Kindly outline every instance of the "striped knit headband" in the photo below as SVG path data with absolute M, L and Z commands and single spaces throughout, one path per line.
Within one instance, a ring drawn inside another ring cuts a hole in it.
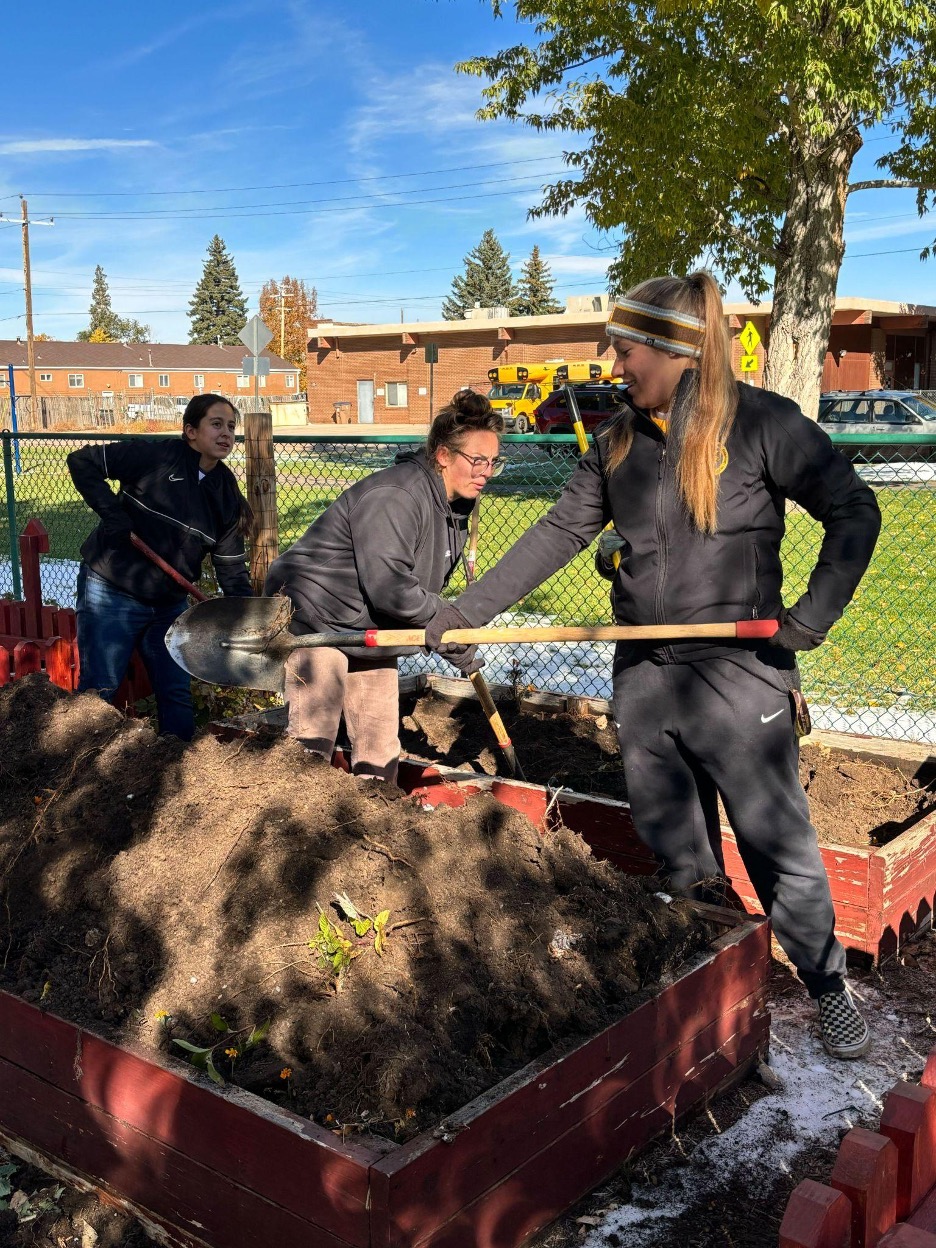
M 625 298 L 613 305 L 606 330 L 609 336 L 620 337 L 679 355 L 695 358 L 701 357 L 705 326 L 705 322 L 687 313 L 651 305 Z

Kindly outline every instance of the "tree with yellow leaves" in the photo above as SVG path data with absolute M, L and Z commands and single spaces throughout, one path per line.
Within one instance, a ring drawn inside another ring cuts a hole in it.
M 306 356 L 309 326 L 318 316 L 316 287 L 309 287 L 303 279 L 293 278 L 287 275 L 279 282 L 274 279 L 267 281 L 262 288 L 259 301 L 260 316 L 273 335 L 271 346 L 281 357 L 296 365 L 299 372 L 299 391 L 304 392 L 306 388 Z

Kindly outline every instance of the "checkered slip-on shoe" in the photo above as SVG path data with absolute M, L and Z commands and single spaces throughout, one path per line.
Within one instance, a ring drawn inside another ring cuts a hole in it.
M 827 993 L 818 998 L 819 1023 L 822 1042 L 826 1050 L 831 1056 L 841 1059 L 854 1059 L 863 1055 L 870 1046 L 870 1033 L 866 1022 L 855 1005 L 848 987 L 839 991 Z

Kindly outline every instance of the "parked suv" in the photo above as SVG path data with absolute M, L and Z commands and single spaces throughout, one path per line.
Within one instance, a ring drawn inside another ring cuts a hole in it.
M 576 385 L 572 387 L 581 413 L 583 426 L 588 434 L 614 413 L 622 398 L 623 389 L 619 384 L 598 383 Z M 534 413 L 536 432 L 540 434 L 573 434 L 574 430 L 564 389 L 556 389 L 537 406 Z

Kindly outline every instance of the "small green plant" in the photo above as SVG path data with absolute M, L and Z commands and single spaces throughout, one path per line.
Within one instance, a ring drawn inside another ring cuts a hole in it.
M 187 1053 L 189 1062 L 195 1067 L 205 1072 L 216 1084 L 223 1085 L 224 1080 L 215 1063 L 214 1056 L 216 1050 L 225 1044 L 224 1053 L 230 1061 L 232 1079 L 236 1060 L 261 1042 L 266 1036 L 271 1024 L 269 1019 L 261 1024 L 232 1031 L 223 1017 L 217 1013 L 211 1013 L 209 1020 L 211 1026 L 220 1036 L 214 1044 L 209 1046 L 199 1045 L 175 1037 L 172 1042 Z M 232 1043 L 238 1036 L 249 1033 L 244 1041 Z
M 346 932 L 339 921 L 331 920 L 319 904 L 318 932 L 306 943 L 317 957 L 320 967 L 334 979 L 336 991 L 340 991 L 344 977 L 353 960 L 361 955 L 370 943 L 378 955 L 382 955 L 386 947 L 390 909 L 384 910 L 373 916 L 365 914 L 356 907 L 346 893 L 337 893 L 334 899 L 337 907 L 351 927 L 354 938 Z
M 357 936 L 361 938 L 366 937 L 373 931 L 374 935 L 374 949 L 380 956 L 386 947 L 387 926 L 391 913 L 389 909 L 381 911 L 374 917 L 359 912 L 346 893 L 335 894 L 335 902 L 351 923 Z
M 360 948 L 355 948 L 354 942 L 347 937 L 338 922 L 332 922 L 320 907 L 318 930 L 307 944 L 317 956 L 321 967 L 332 975 L 338 988 L 342 985 L 344 975 L 354 958 L 360 955 Z

